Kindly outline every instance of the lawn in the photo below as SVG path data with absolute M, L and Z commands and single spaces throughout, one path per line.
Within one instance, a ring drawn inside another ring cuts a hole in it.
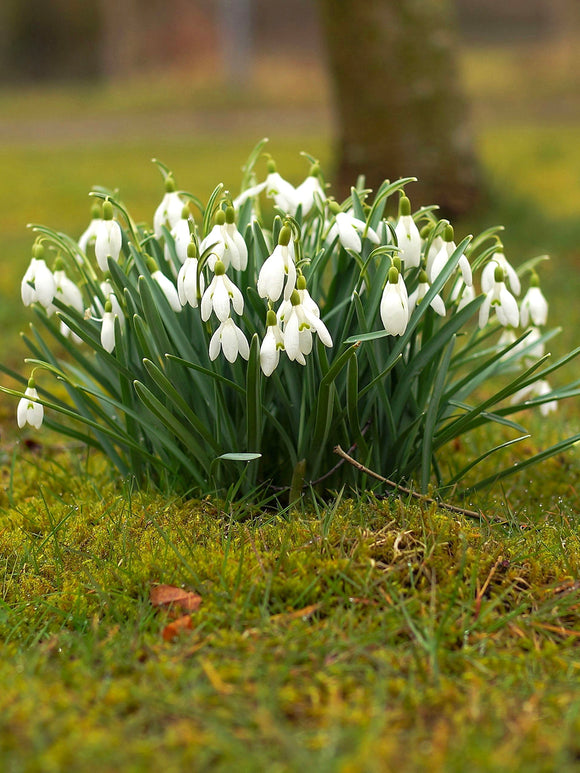
M 295 509 L 257 509 L 247 502 L 172 499 L 117 481 L 101 456 L 43 433 L 15 434 L 13 400 L 0 396 L 0 583 L 0 684 L 0 764 L 7 771 L 217 770 L 328 771 L 440 770 L 451 771 L 577 771 L 580 754 L 579 641 L 580 467 L 577 449 L 518 476 L 478 497 L 479 520 L 455 516 L 433 506 L 384 495 L 386 491 L 305 502 Z M 173 168 L 179 186 L 207 196 L 218 179 L 237 190 L 237 172 L 255 141 L 266 133 L 282 174 L 298 182 L 308 169 L 298 152 L 305 149 L 330 166 L 332 155 L 324 82 L 314 81 L 323 107 L 313 109 L 306 96 L 285 113 L 276 94 L 263 86 L 260 121 L 208 89 L 194 88 L 184 109 L 176 85 L 138 84 L 121 92 L 70 90 L 21 96 L 4 131 L 0 157 L 0 235 L 3 251 L 0 297 L 1 358 L 17 365 L 22 353 L 16 334 L 30 319 L 19 300 L 19 281 L 31 255 L 27 222 L 41 222 L 78 236 L 90 212 L 87 192 L 96 183 L 119 188 L 138 218 L 149 218 L 162 193 L 161 179 L 149 159 L 156 155 Z M 546 119 L 556 65 L 537 83 L 543 111 L 524 88 L 531 57 L 495 57 L 495 80 L 518 85 L 517 119 L 510 111 L 509 93 L 490 94 L 486 68 L 491 57 L 470 55 L 463 61 L 466 81 L 476 102 L 476 140 L 494 194 L 489 208 L 456 228 L 460 236 L 473 228 L 504 222 L 506 250 L 515 263 L 545 252 L 553 254 L 542 275 L 552 323 L 565 327 L 552 348 L 556 357 L 578 342 L 580 157 L 575 139 L 579 111 Z M 534 419 L 527 453 L 580 430 L 578 404 L 563 406 L 555 419 Z M 160 583 L 193 592 L 171 607 L 155 604 Z M 168 118 L 161 123 L 147 112 L 147 93 Z M 206 117 L 189 123 L 190 102 Z M 577 378 L 577 363 L 564 376 Z

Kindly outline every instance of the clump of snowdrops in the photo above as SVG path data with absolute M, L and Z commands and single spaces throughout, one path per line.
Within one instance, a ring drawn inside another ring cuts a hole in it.
M 171 490 L 200 494 L 262 484 L 297 492 L 307 484 L 329 487 L 360 483 L 362 473 L 333 453 L 338 445 L 366 467 L 398 481 L 412 481 L 417 488 L 456 486 L 484 458 L 529 435 L 513 416 L 531 407 L 547 415 L 561 399 L 578 393 L 578 382 L 554 390 L 548 379 L 579 350 L 551 364 L 544 346 L 555 331 L 547 331 L 548 304 L 539 286 L 537 257 L 515 269 L 502 247 L 499 226 L 457 242 L 451 223 L 438 218 L 436 206 L 413 211 L 407 192 L 414 178 L 386 181 L 374 193 L 359 182 L 343 203 L 330 197 L 317 162 L 308 155 L 309 173 L 297 188 L 281 177 L 272 158 L 262 161 L 260 142 L 245 165 L 241 194 L 234 196 L 218 184 L 207 203 L 177 188 L 172 172 L 157 161 L 166 189 L 151 223 L 136 223 L 116 192 L 96 188 L 92 221 L 79 240 L 37 225 L 32 261 L 22 281 L 22 298 L 38 319 L 24 338 L 31 352 L 29 381 L 11 372 L 22 384 L 18 409 L 18 424 L 42 424 L 103 451 L 120 473 Z M 449 443 L 491 422 L 511 429 L 513 436 L 456 467 L 451 454 L 440 455 Z M 578 435 L 520 462 L 519 469 L 573 445 Z M 511 465 L 492 477 L 498 479 L 514 471 Z M 67 390 L 50 388 L 52 378 Z M 261 215 L 268 203 L 269 220 Z

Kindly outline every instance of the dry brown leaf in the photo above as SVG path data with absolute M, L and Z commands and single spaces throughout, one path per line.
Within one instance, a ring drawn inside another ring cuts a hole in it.
M 308 606 L 301 609 L 286 613 L 282 613 L 275 615 L 270 618 L 272 622 L 284 622 L 302 618 L 306 619 L 316 612 L 322 605 L 321 603 L 317 603 Z
M 184 612 L 192 612 L 198 609 L 202 601 L 201 596 L 190 591 L 170 585 L 160 584 L 152 587 L 150 591 L 150 600 L 153 606 L 160 607 L 174 607 L 179 609 Z
M 190 615 L 186 615 L 179 618 L 170 623 L 163 629 L 162 636 L 165 641 L 172 641 L 185 631 L 192 629 L 192 621 Z

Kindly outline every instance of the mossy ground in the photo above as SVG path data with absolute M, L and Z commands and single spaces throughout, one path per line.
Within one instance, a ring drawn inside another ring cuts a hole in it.
M 255 512 L 238 503 L 176 500 L 115 480 L 104 459 L 46 434 L 14 434 L 12 401 L 0 399 L 0 641 L 0 768 L 7 771 L 277 770 L 356 771 L 412 770 L 479 771 L 574 771 L 580 765 L 580 601 L 578 575 L 580 560 L 580 470 L 577 452 L 555 458 L 472 501 L 482 520 L 463 519 L 432 507 L 371 493 L 324 504 L 305 501 L 299 509 Z M 49 100 L 0 98 L 12 107 L 12 120 L 30 122 L 83 113 L 93 121 L 123 114 L 131 128 L 121 144 L 115 135 L 88 142 L 62 137 L 43 142 L 19 140 L 2 151 L 3 181 L 0 191 L 3 268 L 0 278 L 2 358 L 15 364 L 23 353 L 11 342 L 29 317 L 20 307 L 17 288 L 32 242 L 23 225 L 31 219 L 80 234 L 89 210 L 85 194 L 92 184 L 121 185 L 125 199 L 146 218 L 160 196 L 147 159 L 156 154 L 173 166 L 178 184 L 202 193 L 242 164 L 256 133 L 189 137 L 151 125 L 144 107 L 152 91 L 132 88 L 122 93 L 62 92 Z M 478 225 L 506 222 L 506 247 L 515 263 L 549 249 L 555 256 L 543 274 L 553 324 L 565 325 L 555 353 L 575 345 L 580 313 L 577 301 L 578 224 L 571 216 L 580 201 L 578 157 L 566 116 L 539 122 L 524 87 L 530 66 L 542 70 L 534 93 L 553 100 L 557 69 L 531 57 L 518 67 L 511 58 L 470 55 L 466 61 L 467 79 L 481 114 L 477 129 L 482 156 L 498 194 Z M 302 148 L 330 160 L 327 125 L 315 120 L 289 132 L 278 130 L 272 150 L 285 174 L 297 180 L 303 175 Z M 172 642 L 162 635 L 174 616 L 151 605 L 150 589 L 161 582 L 199 592 L 203 601 L 187 629 Z M 548 421 L 532 421 L 533 439 L 510 449 L 504 464 L 579 430 L 579 406 L 570 405 Z M 518 122 L 508 117 L 513 92 L 489 92 L 488 63 L 497 69 L 493 83 L 518 83 Z M 459 464 L 488 438 L 480 437 L 454 447 L 444 464 Z M 175 87 L 154 90 L 157 110 L 174 110 L 181 92 Z M 219 109 L 223 121 L 234 120 L 230 103 L 206 102 L 203 109 Z M 280 111 L 284 106 L 270 92 L 266 107 Z M 573 364 L 565 378 L 576 378 Z

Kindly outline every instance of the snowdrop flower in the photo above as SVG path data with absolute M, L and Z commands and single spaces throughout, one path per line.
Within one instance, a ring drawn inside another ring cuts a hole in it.
M 231 264 L 235 270 L 244 270 L 247 265 L 248 256 L 247 247 L 243 238 L 235 226 L 235 211 L 233 207 L 227 207 L 226 211 L 219 210 L 216 215 L 216 223 L 210 232 L 202 241 L 199 248 L 202 257 L 207 250 L 211 248 L 211 252 L 207 260 L 208 267 L 213 271 L 217 260 L 222 261 L 227 269 Z
M 442 236 L 438 234 L 433 237 L 429 246 L 425 246 L 425 263 L 428 276 L 430 276 L 433 263 L 434 260 L 444 243 Z M 425 245 L 435 228 L 434 223 L 429 223 L 422 228 L 420 233 L 422 241 Z
M 491 289 L 494 283 L 494 268 L 499 265 L 502 268 L 504 275 L 512 293 L 519 296 L 521 289 L 521 284 L 516 272 L 505 257 L 503 251 L 496 251 L 493 255 L 490 261 L 487 263 L 482 272 L 481 279 L 482 289 L 484 293 L 488 293 Z
M 454 241 L 454 229 L 449 223 L 445 228 L 441 247 L 429 265 L 429 259 L 427 262 L 427 273 L 432 284 L 445 266 L 447 262 L 456 249 L 456 245 Z M 472 274 L 471 267 L 468 260 L 465 255 L 461 255 L 458 264 L 461 271 L 464 284 L 468 287 L 472 287 Z
M 102 271 L 106 272 L 108 268 L 107 260 L 109 256 L 116 262 L 118 261 L 122 243 L 122 232 L 119 223 L 113 219 L 113 206 L 107 199 L 103 206 L 103 220 L 97 225 L 95 243 L 95 255 L 99 266 Z
M 422 270 L 419 277 L 419 283 L 415 291 L 410 295 L 408 300 L 409 312 L 409 319 L 415 306 L 422 302 L 430 287 L 426 271 Z M 434 311 L 441 316 L 445 316 L 446 312 L 445 305 L 440 295 L 436 294 L 430 304 Z
M 23 428 L 27 423 L 37 429 L 40 429 L 44 416 L 44 408 L 42 404 L 37 402 L 38 396 L 35 384 L 34 379 L 30 378 L 23 398 L 19 401 L 17 409 L 17 419 L 18 427 Z
M 201 272 L 198 279 L 198 261 L 195 255 L 195 244 L 191 241 L 187 250 L 187 257 L 180 269 L 177 279 L 177 289 L 180 302 L 184 307 L 187 303 L 194 308 L 198 306 L 198 289 L 201 296 L 204 291 L 205 283 L 204 278 Z
M 541 379 L 518 391 L 511 399 L 512 404 L 520 403 L 525 400 L 544 397 L 553 391 L 548 381 Z M 544 417 L 557 410 L 557 400 L 545 401 L 540 406 L 540 412 Z
M 219 210 L 216 215 L 214 226 L 206 237 L 201 242 L 199 248 L 200 255 L 203 257 L 205 252 L 211 248 L 211 252 L 207 260 L 207 264 L 212 271 L 214 270 L 216 261 L 221 260 L 226 266 L 226 270 L 229 265 L 229 254 L 225 255 L 226 246 L 224 229 L 225 223 L 225 212 Z
M 187 258 L 188 245 L 191 241 L 191 234 L 189 224 L 189 219 L 190 213 L 189 208 L 186 204 L 182 210 L 182 216 L 173 227 L 170 231 L 174 241 L 175 251 L 180 264 L 182 266 Z M 167 262 L 172 265 L 171 255 L 168 244 L 166 241 L 164 248 L 164 255 Z
M 537 274 L 533 271 L 530 286 L 522 301 L 520 310 L 522 327 L 527 327 L 531 319 L 533 325 L 538 326 L 545 325 L 547 320 L 548 308 L 548 304 L 539 286 L 539 279 Z
M 105 301 L 110 300 L 112 305 L 112 310 L 114 314 L 118 316 L 121 323 L 123 326 L 125 320 L 123 312 L 115 293 L 112 284 L 107 280 L 105 280 L 100 283 L 100 288 Z M 96 315 L 102 316 L 104 312 L 104 308 L 99 298 L 95 297 L 93 300 L 93 308 Z
M 86 253 L 88 245 L 94 245 L 99 225 L 102 221 L 102 216 L 101 218 L 102 211 L 100 205 L 93 205 L 91 212 L 91 219 L 87 228 L 78 240 L 79 249 Z
M 265 376 L 270 376 L 278 365 L 280 356 L 280 352 L 284 347 L 284 341 L 282 332 L 278 324 L 278 320 L 275 312 L 271 309 L 268 310 L 266 323 L 268 327 L 260 349 L 260 362 L 261 368 Z
M 28 306 L 35 302 L 40 302 L 46 309 L 50 308 L 56 289 L 54 277 L 44 260 L 44 248 L 42 244 L 36 244 L 33 249 L 33 256 L 21 283 L 21 295 L 24 306 Z
M 479 327 L 482 328 L 487 324 L 491 310 L 495 309 L 496 315 L 500 323 L 504 326 L 518 327 L 519 323 L 519 312 L 516 300 L 506 287 L 504 280 L 504 272 L 500 266 L 496 264 L 495 269 L 493 286 L 487 293 L 484 301 L 480 308 L 479 317 Z
M 102 320 L 100 340 L 103 348 L 110 353 L 115 349 L 115 321 L 116 315 L 113 313 L 111 301 L 107 300 L 105 304 L 105 308 Z
M 173 311 L 178 312 L 182 311 L 182 307 L 177 290 L 172 281 L 160 271 L 154 259 L 150 257 L 147 260 L 147 264 L 148 268 L 151 273 L 151 278 L 155 281 L 162 291 L 169 304 Z
M 266 196 L 273 199 L 277 207 L 287 214 L 294 215 L 298 207 L 299 200 L 294 186 L 283 178 L 276 170 L 276 163 L 270 158 L 267 165 L 268 173 L 265 186 Z
M 243 271 L 247 268 L 248 254 L 247 247 L 241 234 L 237 229 L 235 223 L 235 211 L 233 206 L 227 206 L 225 213 L 225 223 L 223 229 L 225 248 L 223 262 L 227 265 L 231 264 L 234 269 Z
M 401 196 L 399 203 L 399 217 L 395 227 L 395 231 L 397 238 L 397 244 L 400 250 L 399 256 L 405 263 L 406 268 L 418 267 L 420 265 L 421 245 L 421 239 L 419 231 L 411 215 L 411 211 L 410 200 L 405 196 Z
M 54 275 L 55 285 L 55 298 L 65 305 L 75 309 L 79 314 L 83 314 L 84 306 L 82 294 L 80 290 L 74 282 L 68 278 L 64 270 L 64 264 L 61 257 L 56 259 Z M 73 339 L 76 343 L 80 343 L 82 339 L 79 336 L 72 332 L 65 322 L 61 320 L 60 327 L 61 334 L 67 338 L 70 333 Z M 56 309 L 53 305 L 49 313 Z
M 162 227 L 165 226 L 171 231 L 177 223 L 182 217 L 182 212 L 184 204 L 180 196 L 175 190 L 175 184 L 170 174 L 165 178 L 165 193 L 161 202 L 158 206 L 154 214 L 153 224 L 155 237 L 159 239 L 163 236 Z
M 215 265 L 215 274 L 210 284 L 204 293 L 201 302 L 201 317 L 204 322 L 208 320 L 213 309 L 220 322 L 225 322 L 230 316 L 230 299 L 234 309 L 238 314 L 242 314 L 244 305 L 242 293 L 225 274 L 225 264 L 221 261 L 217 261 Z
M 455 284 L 450 295 L 450 301 L 453 302 L 459 299 L 459 303 L 456 310 L 459 311 L 470 303 L 476 296 L 475 289 L 472 285 L 468 286 L 464 283 L 463 279 L 459 279 Z
M 228 362 L 233 363 L 237 358 L 239 353 L 246 361 L 249 356 L 249 345 L 243 333 L 230 317 L 222 321 L 210 340 L 209 351 L 209 356 L 212 361 L 216 359 L 221 348 Z
M 332 240 L 337 237 L 344 248 L 355 252 L 360 253 L 362 246 L 361 238 L 359 232 L 364 233 L 367 238 L 376 244 L 380 244 L 380 238 L 372 228 L 368 227 L 365 222 L 346 212 L 341 212 L 336 202 L 331 202 L 331 210 L 335 215 L 335 220 L 328 233 L 328 237 Z
M 404 284 L 401 286 L 399 279 L 401 275 L 396 267 L 392 266 L 389 270 L 388 276 L 388 280 L 383 291 L 380 307 L 380 314 L 385 330 L 391 335 L 402 335 L 405 331 L 409 318 L 409 305 L 406 290 L 403 291 Z
M 323 188 L 319 180 L 320 168 L 318 164 L 313 164 L 310 170 L 309 176 L 295 189 L 295 195 L 297 206 L 301 206 L 303 217 L 306 217 L 314 205 L 316 197 L 323 202 L 327 199 Z
M 305 356 L 312 351 L 312 334 L 317 333 L 323 344 L 327 347 L 331 347 L 333 343 L 329 332 L 323 322 L 302 304 L 298 290 L 294 290 L 291 295 L 289 301 L 291 308 L 284 316 L 284 324 L 283 337 L 285 349 L 289 359 L 306 365 Z
M 295 287 L 296 279 L 296 270 L 291 245 L 292 230 L 290 226 L 284 225 L 280 231 L 278 239 L 278 244 L 272 253 L 265 261 L 260 270 L 257 285 L 258 294 L 263 298 L 267 298 L 273 302 L 277 301 L 281 294 L 286 278 L 286 288 L 283 296 L 287 301 Z

